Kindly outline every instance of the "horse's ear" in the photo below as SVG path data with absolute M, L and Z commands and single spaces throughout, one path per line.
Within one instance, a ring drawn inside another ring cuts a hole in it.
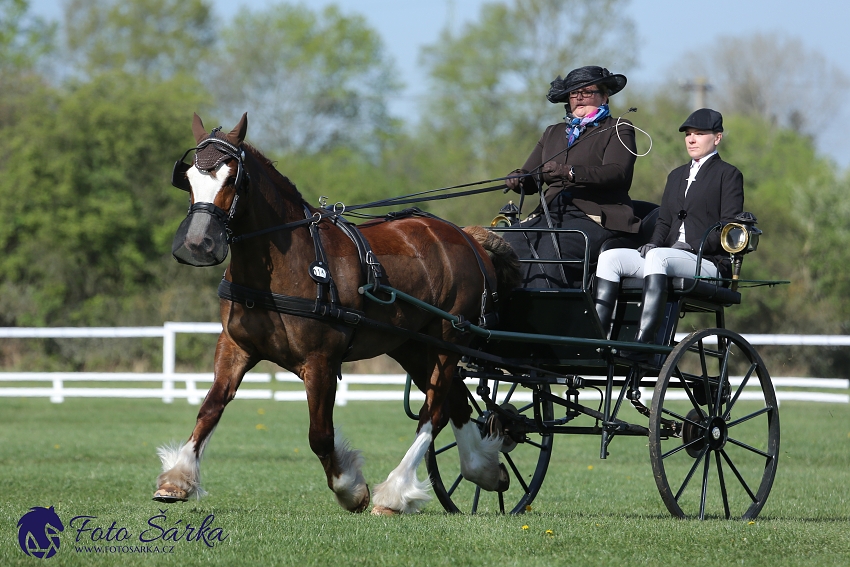
M 196 143 L 199 143 L 208 136 L 201 119 L 195 112 L 194 115 L 192 128 Z
M 247 130 L 247 112 L 242 115 L 242 116 L 239 122 L 230 133 L 229 133 L 224 137 L 228 142 L 237 147 L 241 145 L 245 138 Z

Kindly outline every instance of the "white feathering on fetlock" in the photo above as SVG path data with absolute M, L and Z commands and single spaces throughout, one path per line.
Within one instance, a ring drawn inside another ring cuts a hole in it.
M 419 432 L 414 442 L 407 452 L 399 465 L 388 476 L 387 480 L 374 487 L 372 501 L 376 510 L 383 508 L 402 513 L 416 513 L 431 500 L 430 490 L 431 486 L 429 479 L 421 481 L 416 478 L 416 471 L 423 458 L 425 453 L 433 438 L 431 434 L 432 428 L 429 422 Z
M 471 481 L 485 490 L 492 491 L 498 489 L 500 478 L 499 456 L 503 441 L 501 437 L 496 435 L 488 436 L 482 438 L 478 428 L 474 423 L 469 422 L 460 428 L 451 423 L 454 434 L 458 445 L 461 473 L 465 479 Z
M 185 491 L 189 497 L 200 498 L 208 493 L 201 488 L 201 482 L 199 462 L 194 453 L 194 445 L 191 441 L 187 443 L 173 444 L 157 448 L 157 453 L 162 463 L 162 472 L 157 479 L 157 486 L 160 487 L 164 484 L 171 484 Z
M 363 505 L 364 501 L 368 502 L 368 487 L 362 472 L 362 467 L 364 459 L 360 451 L 350 449 L 350 444 L 342 435 L 339 430 L 335 430 L 334 445 L 334 458 L 341 472 L 339 476 L 332 479 L 332 489 L 340 506 L 349 511 L 355 511 Z

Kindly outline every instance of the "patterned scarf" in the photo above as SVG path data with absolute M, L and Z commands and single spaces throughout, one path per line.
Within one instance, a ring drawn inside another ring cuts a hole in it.
M 589 124 L 596 126 L 602 120 L 610 115 L 608 104 L 603 104 L 597 108 L 596 112 L 583 118 L 574 117 L 569 110 L 565 119 L 567 124 L 567 129 L 568 147 L 572 146 Z

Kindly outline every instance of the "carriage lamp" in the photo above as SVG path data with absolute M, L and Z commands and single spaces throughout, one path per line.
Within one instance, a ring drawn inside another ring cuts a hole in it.
M 510 227 L 518 222 L 519 212 L 519 208 L 511 200 L 509 203 L 502 207 L 497 215 L 491 223 L 490 227 Z
M 742 212 L 735 217 L 735 222 L 731 222 L 725 225 L 721 232 L 721 246 L 732 255 L 732 279 L 731 290 L 736 291 L 744 254 L 754 252 L 758 247 L 759 237 L 762 233 L 761 229 L 756 228 L 757 220 L 753 214 L 748 212 Z

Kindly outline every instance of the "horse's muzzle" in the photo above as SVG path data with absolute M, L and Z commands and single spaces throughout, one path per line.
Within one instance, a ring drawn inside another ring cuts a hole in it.
M 181 223 L 176 232 L 172 246 L 172 254 L 178 262 L 197 267 L 202 267 L 218 265 L 224 261 L 227 255 L 228 249 L 226 226 L 227 213 L 221 209 L 209 203 L 199 203 L 192 206 L 187 216 Z

